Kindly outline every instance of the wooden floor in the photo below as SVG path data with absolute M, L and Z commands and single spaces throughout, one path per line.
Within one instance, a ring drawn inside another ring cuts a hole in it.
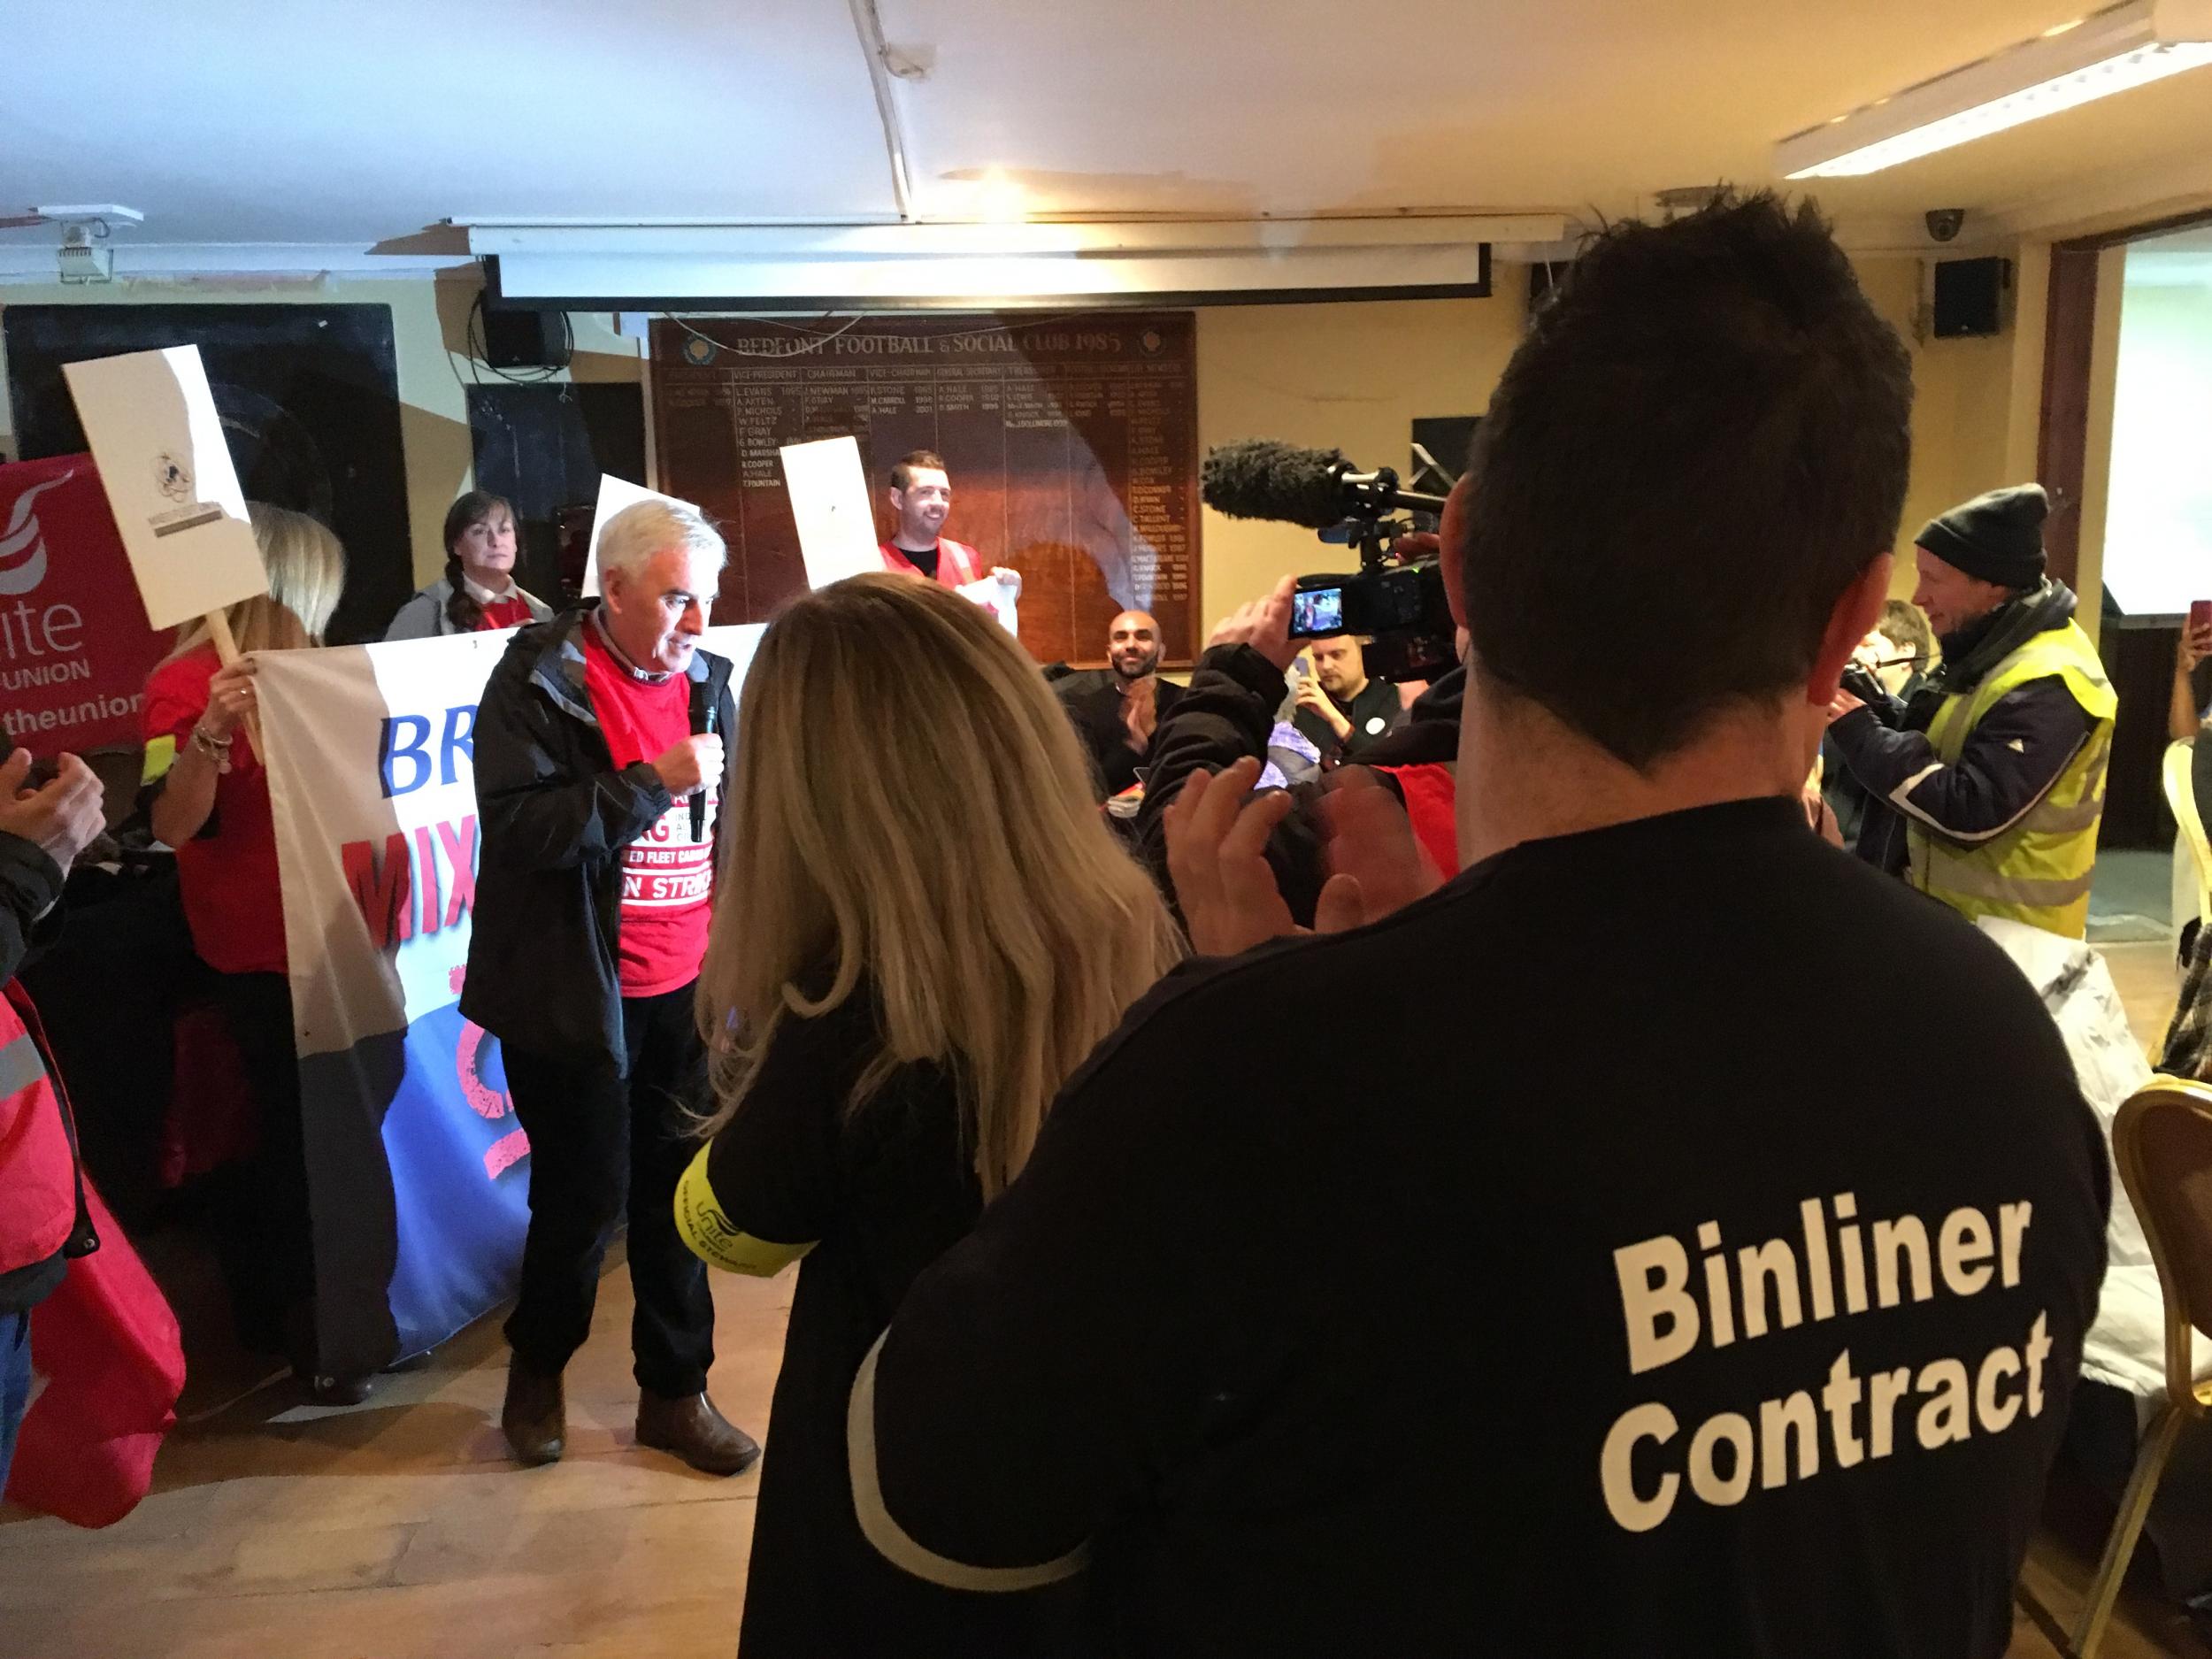
M 526 1472 L 507 1463 L 496 1421 L 507 1360 L 494 1322 L 478 1325 L 355 1409 L 318 1410 L 280 1383 L 205 1423 L 175 1432 L 157 1463 L 155 1492 L 123 1523 L 98 1533 L 0 1509 L 0 1654 L 6 1659 L 497 1659 L 549 1654 L 565 1659 L 700 1659 L 734 1652 L 757 1475 L 710 1479 L 634 1444 L 634 1388 L 629 1375 L 627 1275 L 618 1268 L 603 1282 L 591 1341 L 568 1371 L 570 1448 L 562 1463 Z M 710 1389 L 727 1415 L 758 1434 L 765 1424 L 792 1285 L 716 1275 L 718 1361 Z
M 558 1466 L 524 1472 L 506 1463 L 496 1423 L 506 1354 L 492 1323 L 473 1329 L 355 1409 L 316 1410 L 279 1383 L 173 1434 L 157 1466 L 156 1490 L 127 1521 L 97 1533 L 0 1508 L 0 1659 L 686 1659 L 731 1654 L 735 1644 L 757 1476 L 715 1480 L 634 1446 L 626 1333 L 632 1300 L 619 1267 L 604 1280 L 592 1340 L 570 1370 L 570 1454 Z M 759 1282 L 716 1274 L 718 1352 L 711 1390 L 728 1415 L 757 1433 L 764 1426 L 793 1280 Z M 2132 1591 L 2103 1653 L 2109 1659 L 2212 1659 L 2179 1615 Z M 2068 1538 L 2050 1531 L 2038 1540 L 2024 1580 L 2066 1625 L 2077 1611 L 2097 1543 L 2093 1522 Z M 2107 948 L 2139 1037 L 2154 1049 L 2171 1009 L 2172 980 L 2162 945 Z M 2050 1659 L 2062 1651 L 2022 1614 L 2008 1659 Z

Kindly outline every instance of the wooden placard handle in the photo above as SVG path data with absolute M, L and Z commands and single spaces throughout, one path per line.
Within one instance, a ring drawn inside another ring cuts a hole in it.
M 221 665 L 227 667 L 235 664 L 241 657 L 227 614 L 219 610 L 207 612 L 204 619 Z M 243 723 L 254 752 L 265 767 L 267 751 L 263 742 L 257 708 L 246 712 Z

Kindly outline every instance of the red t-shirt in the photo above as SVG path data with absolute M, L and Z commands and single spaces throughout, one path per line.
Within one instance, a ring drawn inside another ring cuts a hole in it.
M 223 972 L 286 972 L 287 956 L 272 810 L 266 773 L 242 726 L 230 748 L 231 770 L 218 779 L 211 833 L 191 839 L 176 849 L 182 904 L 196 954 L 212 967 Z M 149 678 L 142 726 L 149 743 L 171 738 L 180 754 L 208 704 L 210 683 L 219 668 L 219 658 L 211 644 L 161 664 Z
M 527 602 L 516 594 L 481 605 L 477 631 L 490 631 L 527 626 L 534 618 Z
M 620 989 L 626 998 L 655 995 L 679 989 L 696 979 L 708 941 L 713 872 L 712 829 L 719 806 L 719 778 L 710 781 L 701 838 L 692 836 L 692 803 L 688 797 L 678 797 L 659 821 L 623 849 L 622 906 L 618 950 Z M 680 673 L 659 684 L 640 680 L 616 659 L 588 625 L 584 629 L 587 689 L 617 767 L 656 760 L 689 733 L 689 680 Z

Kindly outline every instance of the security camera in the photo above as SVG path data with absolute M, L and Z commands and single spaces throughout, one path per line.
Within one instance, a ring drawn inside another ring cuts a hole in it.
M 1947 243 L 1956 239 L 1962 230 L 1966 211 L 1962 208 L 1928 210 L 1924 218 L 1929 236 L 1937 242 Z

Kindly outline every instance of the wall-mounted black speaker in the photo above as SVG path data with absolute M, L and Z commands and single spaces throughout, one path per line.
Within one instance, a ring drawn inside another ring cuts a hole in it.
M 2003 296 L 2011 279 L 2011 262 L 1998 257 L 1938 261 L 1934 265 L 1932 331 L 1936 338 L 1984 337 L 1996 335 L 2001 332 Z
M 564 315 L 557 311 L 486 307 L 480 311 L 487 365 L 495 369 L 566 367 L 570 361 L 569 336 Z

